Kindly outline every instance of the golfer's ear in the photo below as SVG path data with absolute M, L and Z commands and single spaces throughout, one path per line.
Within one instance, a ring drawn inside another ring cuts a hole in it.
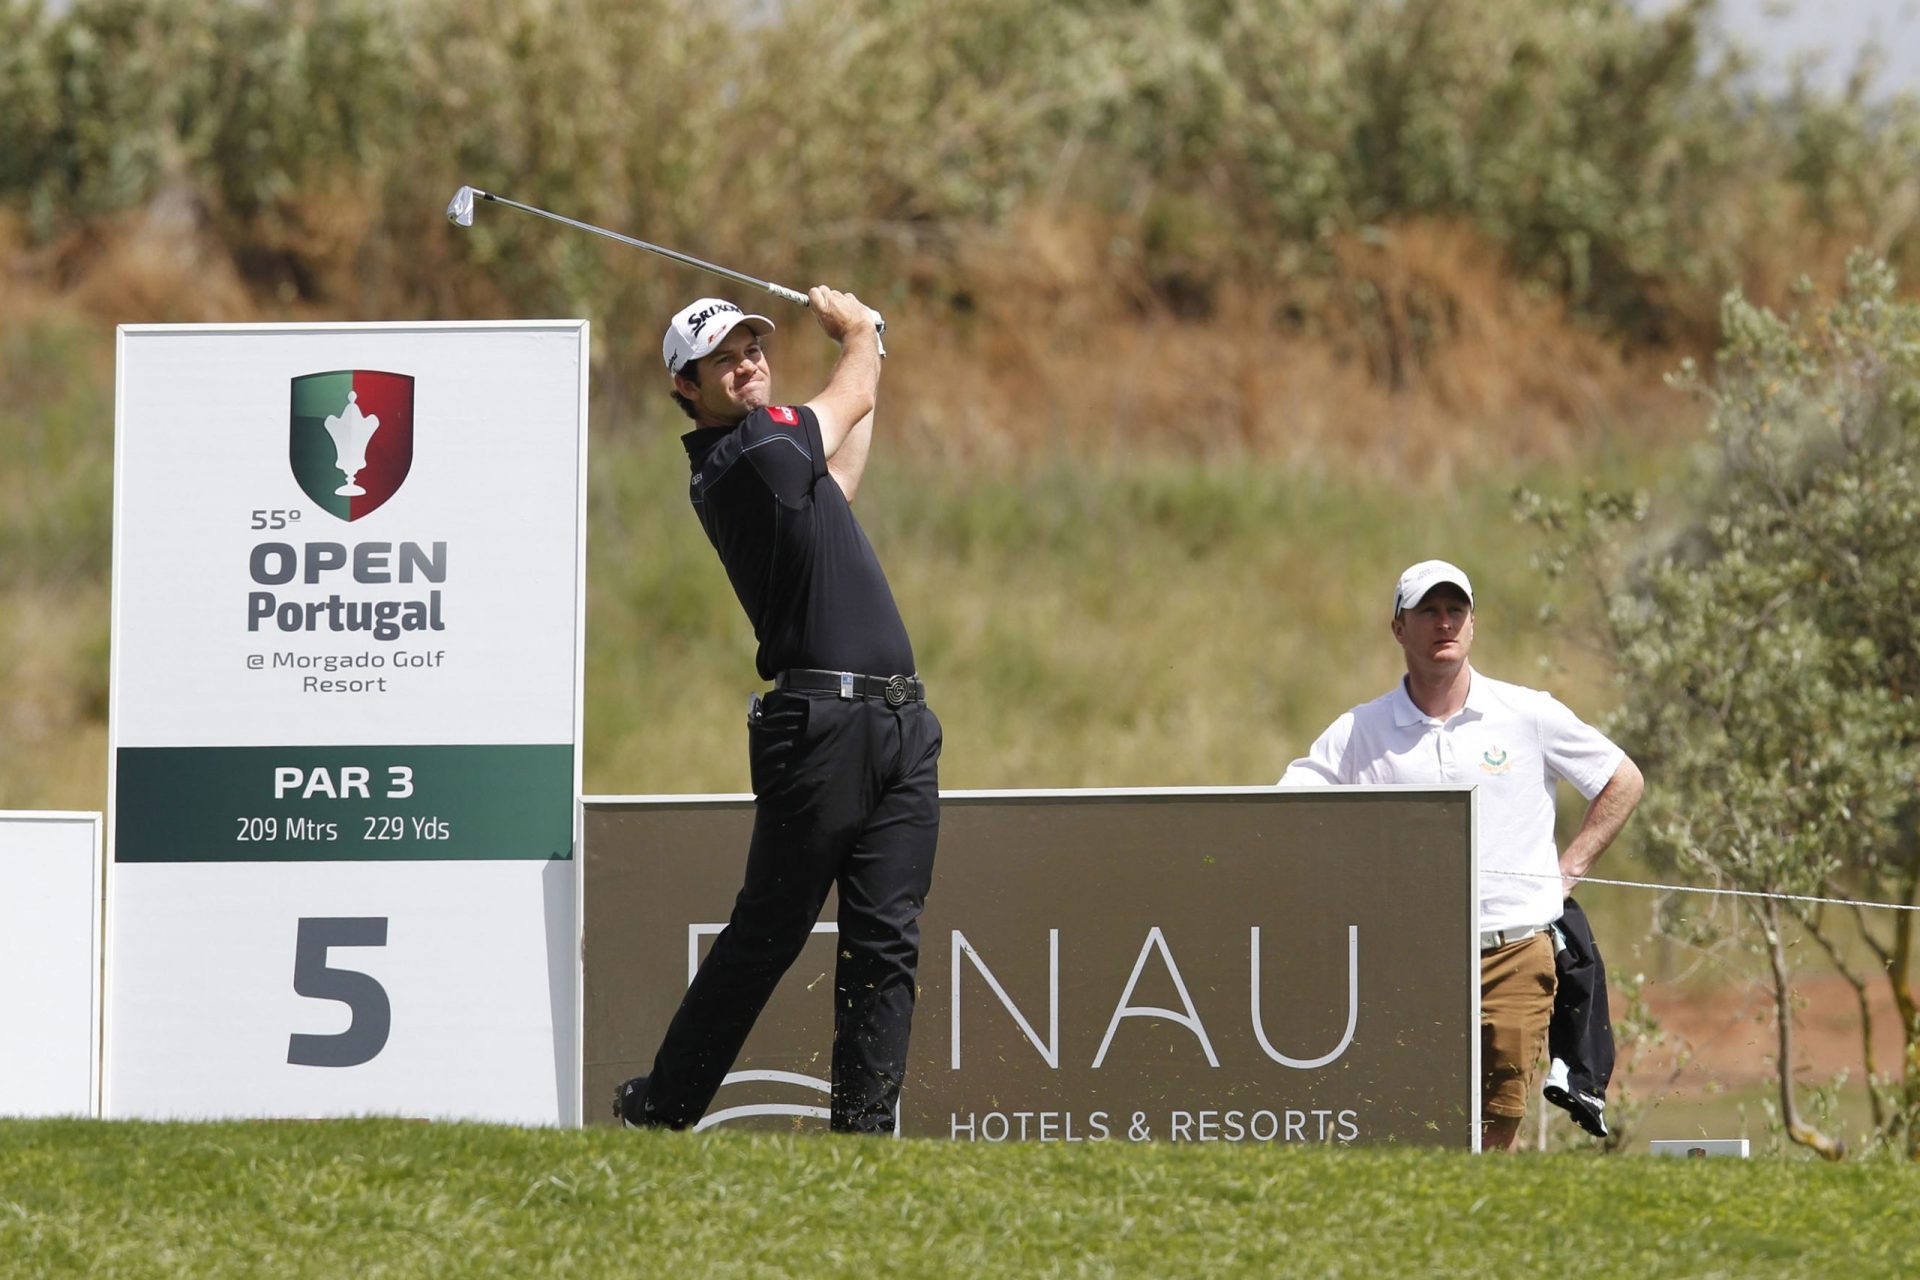
M 672 374 L 674 389 L 682 396 L 689 399 L 693 399 L 697 397 L 699 389 L 698 385 L 685 377 L 677 371 Z

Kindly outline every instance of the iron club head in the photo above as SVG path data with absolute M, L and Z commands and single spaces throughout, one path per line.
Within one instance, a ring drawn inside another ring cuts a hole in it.
M 446 217 L 452 222 L 461 227 L 469 227 L 473 224 L 474 205 L 476 190 L 470 186 L 463 185 L 455 192 L 446 209 Z

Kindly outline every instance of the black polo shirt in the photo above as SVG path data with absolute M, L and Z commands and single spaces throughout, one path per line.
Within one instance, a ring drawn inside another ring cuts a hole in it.
M 733 428 L 699 428 L 683 436 L 691 465 L 690 498 L 760 642 L 756 662 L 762 679 L 792 667 L 847 671 L 873 675 L 911 674 L 916 671 L 909 638 L 878 560 L 836 480 L 830 477 L 817 419 L 807 406 L 773 406 L 755 411 Z

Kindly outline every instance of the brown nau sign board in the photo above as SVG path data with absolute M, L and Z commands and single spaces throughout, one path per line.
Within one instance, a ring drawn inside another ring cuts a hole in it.
M 897 1125 L 901 1135 L 969 1141 L 1206 1141 L 1474 1147 L 1478 1130 L 1478 995 L 1473 792 L 1466 788 L 1360 788 L 946 793 L 934 883 L 924 914 L 912 1055 Z M 645 1071 L 696 965 L 727 919 L 739 885 L 752 818 L 751 798 L 588 798 L 583 863 L 583 1095 L 588 1123 L 611 1123 L 610 1100 L 619 1081 Z M 836 936 L 831 898 L 813 937 L 770 1001 L 701 1127 L 825 1129 Z

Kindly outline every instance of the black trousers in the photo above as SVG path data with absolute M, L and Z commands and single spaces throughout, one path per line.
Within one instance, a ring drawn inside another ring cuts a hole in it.
M 1555 953 L 1558 982 L 1549 1032 L 1549 1054 L 1568 1063 L 1569 1084 L 1580 1092 L 1604 1100 L 1615 1064 L 1615 1042 L 1612 1034 L 1604 964 L 1583 909 L 1570 896 L 1564 900 L 1562 917 L 1557 923 L 1567 945 Z
M 704 1114 L 775 987 L 807 941 L 831 887 L 839 891 L 830 1121 L 834 1131 L 891 1133 L 906 1065 L 919 949 L 918 919 L 930 886 L 939 821 L 937 767 L 943 737 L 938 720 L 924 702 L 889 708 L 881 699 L 841 699 L 834 694 L 777 690 L 764 696 L 748 724 L 756 815 L 743 883 L 731 915 L 690 985 L 656 1055 L 642 1111 L 647 1122 L 684 1129 Z

